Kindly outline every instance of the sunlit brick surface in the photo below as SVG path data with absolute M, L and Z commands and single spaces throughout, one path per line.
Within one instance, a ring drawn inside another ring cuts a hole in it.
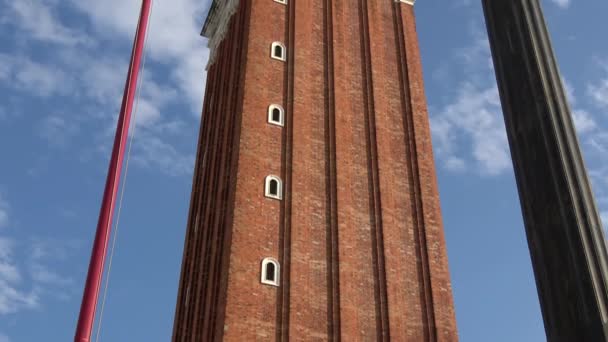
M 209 71 L 191 206 L 177 306 L 174 334 L 174 341 L 338 341 L 457 341 L 453 306 L 418 44 L 412 5 L 391 1 L 290 0 L 287 6 L 271 0 L 242 1 L 237 13 L 232 16 L 229 30 Z M 260 263 L 264 257 L 274 257 L 282 263 L 280 288 L 260 284 Z M 264 197 L 263 180 L 269 173 L 282 176 L 285 193 L 282 202 Z M 285 128 L 267 124 L 267 107 L 274 102 L 285 107 Z M 274 41 L 284 42 L 288 51 L 287 63 L 270 59 L 270 44 Z

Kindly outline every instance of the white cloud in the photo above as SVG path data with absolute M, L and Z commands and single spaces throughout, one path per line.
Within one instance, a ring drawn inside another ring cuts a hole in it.
M 445 165 L 448 170 L 457 172 L 460 171 L 465 171 L 466 167 L 466 164 L 464 160 L 455 156 L 449 156 L 445 162 Z
M 574 88 L 570 82 L 562 75 L 562 77 L 561 78 L 565 93 L 566 93 L 566 97 L 570 105 L 575 105 L 577 101 L 577 99 L 574 93 Z
M 80 245 L 78 241 L 62 239 L 34 239 L 25 245 L 25 251 L 17 259 L 16 252 L 24 248 L 17 249 L 18 242 L 13 239 L 0 235 L 0 315 L 12 314 L 23 310 L 40 308 L 43 299 L 49 297 L 64 298 L 74 292 L 74 283 L 72 278 L 58 273 L 55 269 L 63 263 L 69 262 L 69 258 Z M 21 248 L 25 244 L 19 243 Z
M 75 288 L 74 279 L 56 270 L 69 263 L 69 259 L 81 246 L 81 242 L 76 240 L 67 239 L 45 238 L 37 238 L 30 241 L 26 263 L 27 274 L 38 291 L 41 296 L 62 299 L 69 298 L 80 290 Z
M 48 97 L 53 95 L 69 93 L 73 83 L 63 71 L 49 65 L 39 63 L 26 56 L 9 55 L 0 53 L 0 61 L 6 70 L 0 69 L 0 80 L 12 86 L 16 89 L 21 90 L 40 97 Z
M 462 88 L 455 103 L 447 106 L 442 114 L 450 120 L 453 126 L 467 133 L 470 137 L 474 158 L 486 172 L 493 175 L 498 174 L 510 166 L 510 159 L 506 134 L 500 108 L 497 87 L 492 87 L 485 89 L 480 89 L 471 84 L 465 83 Z
M 455 50 L 449 64 L 449 70 L 462 70 L 465 75 L 464 80 L 450 85 L 450 89 L 455 89 L 446 103 L 437 109 L 431 110 L 431 127 L 433 135 L 434 147 L 441 165 L 450 171 L 461 172 L 467 170 L 472 170 L 488 175 L 497 175 L 511 167 L 511 162 L 508 145 L 496 82 L 493 76 L 493 66 L 487 36 L 480 28 L 471 30 L 472 41 L 469 45 Z M 445 84 L 449 84 L 450 78 L 441 82 Z M 474 167 L 467 166 L 475 163 Z
M 36 238 L 31 241 L 28 252 L 30 259 L 35 261 L 48 260 L 68 261 L 70 254 L 81 247 L 81 241 L 66 239 L 40 238 Z
M 9 222 L 9 216 L 8 212 L 9 208 L 8 202 L 4 199 L 2 193 L 0 193 L 0 228 L 3 228 L 7 226 Z
M 179 176 L 191 174 L 194 164 L 194 156 L 189 155 L 185 155 L 180 152 L 173 146 L 167 143 L 157 136 L 143 130 L 136 139 L 134 147 L 135 153 L 132 158 L 138 165 L 146 167 L 151 167 L 173 176 Z
M 0 53 L 0 81 L 5 81 L 9 80 L 11 75 L 11 71 L 12 57 L 8 55 Z
M 11 13 L 4 18 L 25 32 L 27 38 L 64 45 L 73 46 L 79 44 L 90 44 L 89 38 L 75 29 L 69 28 L 57 20 L 53 12 L 53 8 L 43 1 L 21 0 L 17 1 L 3 1 Z
M 578 134 L 582 136 L 582 135 L 590 132 L 594 130 L 597 126 L 596 122 L 591 114 L 586 110 L 582 109 L 578 107 L 578 99 L 575 94 L 575 89 L 573 85 L 562 75 L 562 83 L 569 104 L 571 109 L 571 113 L 574 124 Z
M 571 108 L 571 113 L 574 124 L 578 134 L 582 136 L 582 135 L 590 132 L 594 130 L 597 126 L 596 122 L 591 114 L 587 111 L 578 107 L 578 100 L 575 94 L 575 90 L 573 85 L 562 75 L 562 84 L 564 88 L 568 102 Z
M 61 287 L 73 284 L 73 278 L 61 275 L 53 271 L 48 267 L 39 263 L 33 263 L 30 267 L 29 271 L 31 276 L 32 280 L 40 284 L 45 285 L 61 286 Z
M 596 197 L 604 229 L 608 229 L 608 134 L 601 126 L 602 121 L 593 121 L 593 127 L 587 130 L 581 130 L 577 117 L 577 111 L 573 111 L 575 122 L 578 126 L 579 134 L 581 138 L 582 146 L 592 186 L 593 191 Z M 591 119 L 591 115 L 587 113 L 587 114 Z
M 154 124 L 160 120 L 161 114 L 159 108 L 148 98 L 141 98 L 138 102 L 137 107 L 137 111 L 135 119 L 139 127 L 138 129 L 144 127 Z
M 0 237 L 0 315 L 4 315 L 14 313 L 26 308 L 31 309 L 39 306 L 39 298 L 38 293 L 34 290 L 28 292 L 21 289 L 22 276 L 18 267 L 13 258 L 14 246 L 14 241 L 4 237 Z
M 46 100 L 59 98 L 65 104 L 62 109 L 73 120 L 54 112 L 41 119 L 36 127 L 39 135 L 53 145 L 64 146 L 77 134 L 91 126 L 100 127 L 91 141 L 99 142 L 99 146 L 85 148 L 106 152 L 112 140 L 129 61 L 126 53 L 131 45 L 139 12 L 139 2 L 118 0 L 102 1 L 85 0 L 57 1 L 53 0 L 37 1 L 27 0 L 22 3 L 9 5 L 15 17 L 40 18 L 46 28 L 46 36 L 24 23 L 19 23 L 29 45 L 36 41 L 42 41 L 65 44 L 63 48 L 50 51 L 42 62 L 28 57 L 0 54 L 0 81 L 16 90 L 26 92 Z M 191 174 L 192 157 L 177 147 L 175 140 L 180 139 L 178 129 L 193 125 L 190 121 L 198 120 L 202 103 L 205 78 L 205 63 L 208 53 L 205 40 L 199 34 L 209 1 L 187 0 L 155 1 L 150 29 L 145 73 L 141 73 L 143 89 L 137 104 L 136 122 L 138 131 L 135 142 L 134 158 L 138 160 L 138 164 L 174 175 Z M 88 21 L 93 25 L 83 25 L 78 30 L 89 37 L 91 44 L 75 38 L 71 41 L 60 37 L 70 36 L 71 28 L 60 14 L 63 9 L 83 14 L 77 21 Z M 176 113 L 172 105 L 187 109 Z M 110 39 L 113 44 L 105 45 Z
M 564 9 L 569 7 L 571 0 L 550 0 L 554 3 L 559 7 Z
M 67 87 L 73 83 L 67 81 L 66 75 L 61 71 L 50 68 L 46 65 L 40 64 L 29 59 L 26 59 L 19 63 L 14 77 L 18 84 L 25 89 L 34 92 L 43 97 L 55 94 L 64 94 L 68 91 Z
M 595 105 L 600 108 L 608 109 L 608 59 L 596 59 L 596 64 L 602 71 L 602 76 L 598 79 L 587 84 L 587 94 Z
M 79 132 L 80 128 L 77 122 L 78 116 L 66 117 L 60 114 L 53 114 L 43 119 L 38 128 L 38 132 L 41 137 L 46 140 L 49 144 L 57 146 L 64 146 L 73 136 Z
M 127 70 L 127 64 L 129 60 L 110 55 L 101 56 L 94 58 L 79 53 L 75 56 L 66 56 L 66 61 L 76 58 L 76 59 L 85 58 L 78 67 L 81 72 L 81 81 L 86 96 L 102 105 L 110 105 L 119 106 L 123 91 Z
M 587 142 L 591 148 L 591 152 L 598 153 L 596 154 L 605 158 L 608 154 L 608 133 L 602 132 L 603 133 L 598 133 L 588 137 Z
M 470 83 L 466 82 L 461 84 L 456 96 L 453 101 L 434 114 L 431 120 L 431 124 L 435 146 L 439 158 L 444 160 L 445 167 L 451 170 L 460 171 L 465 169 L 465 161 L 460 157 L 455 156 L 459 149 L 466 148 L 468 156 L 473 158 L 482 174 L 497 175 L 509 168 L 511 164 L 507 140 L 496 87 L 482 88 Z
M 190 0 L 176 0 L 172 1 L 157 1 L 153 3 L 152 16 L 150 20 L 149 41 L 150 56 L 154 61 L 162 63 L 170 67 L 171 77 L 180 89 L 186 95 L 194 113 L 198 114 L 201 105 L 205 80 L 204 63 L 208 56 L 208 50 L 205 46 L 205 41 L 199 35 L 204 17 L 204 11 L 209 5 L 210 1 Z M 130 41 L 134 34 L 140 7 L 138 2 L 118 0 L 101 1 L 89 0 L 72 0 L 72 4 L 87 15 L 97 27 L 100 34 L 119 34 Z
M 489 175 L 498 175 L 511 167 L 510 155 L 503 116 L 493 71 L 489 44 L 485 33 L 479 29 L 470 32 L 473 39 L 468 46 L 457 49 L 447 64 L 441 67 L 437 74 L 441 74 L 443 69 L 450 70 L 463 70 L 463 81 L 450 85 L 450 89 L 457 89 L 444 105 L 431 111 L 431 125 L 435 150 L 441 165 L 451 171 L 478 170 Z M 572 117 L 576 128 L 582 140 L 596 150 L 602 149 L 608 154 L 608 145 L 601 142 L 597 133 L 599 127 L 598 122 L 590 112 L 580 107 L 573 85 L 566 79 L 562 77 L 562 81 L 568 100 L 572 107 Z M 608 76 L 604 80 L 588 85 L 588 95 L 599 105 L 608 107 Z M 450 78 L 444 78 L 439 81 L 444 84 L 450 84 Z M 608 71 L 608 62 L 599 65 Z M 471 163 L 477 163 L 476 167 L 466 167 Z
M 597 126 L 595 121 L 589 112 L 581 109 L 574 109 L 572 112 L 572 116 L 577 132 L 581 135 L 589 132 L 594 130 Z
M 600 107 L 608 108 L 608 78 L 605 78 L 595 83 L 590 84 L 588 87 L 588 92 L 595 104 Z

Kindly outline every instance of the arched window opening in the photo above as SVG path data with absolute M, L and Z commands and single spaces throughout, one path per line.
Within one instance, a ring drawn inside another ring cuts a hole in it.
M 276 176 L 272 176 L 272 175 L 266 177 L 265 186 L 265 195 L 266 197 L 275 199 L 280 200 L 282 199 L 282 184 L 281 179 Z
M 272 195 L 277 196 L 278 194 L 278 181 L 273 179 L 271 181 L 270 179 L 269 189 L 269 193 Z
M 274 286 L 279 286 L 280 276 L 280 269 L 278 261 L 272 258 L 266 258 L 262 260 L 261 279 L 261 283 Z
M 275 281 L 275 265 L 272 263 L 268 263 L 266 266 L 266 280 L 269 281 Z
M 274 104 L 269 106 L 268 115 L 268 122 L 275 125 L 282 126 L 284 125 L 284 112 L 283 108 L 279 105 Z
M 281 114 L 279 109 L 278 108 L 274 108 L 272 113 L 272 117 L 273 121 L 277 122 L 280 121 Z
M 282 43 L 278 42 L 273 42 L 271 46 L 271 57 L 278 60 L 285 61 L 286 59 L 286 51 L 285 47 Z

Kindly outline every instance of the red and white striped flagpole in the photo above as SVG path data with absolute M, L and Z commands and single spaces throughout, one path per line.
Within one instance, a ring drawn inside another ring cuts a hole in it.
M 151 7 L 151 0 L 143 0 L 128 73 L 111 157 L 94 243 L 85 286 L 74 342 L 90 342 L 103 274 L 108 245 L 122 168 L 125 150 L 129 133 L 129 128 L 133 103 L 136 91 L 137 83 Z

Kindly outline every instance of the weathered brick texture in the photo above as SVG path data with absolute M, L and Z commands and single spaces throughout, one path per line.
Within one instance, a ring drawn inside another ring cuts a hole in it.
M 287 6 L 271 0 L 242 1 L 209 69 L 174 328 L 174 341 L 450 341 L 458 341 L 442 223 L 413 7 L 390 0 L 289 0 Z M 281 261 L 281 287 L 260 284 L 260 263 L 267 256 Z M 282 176 L 285 192 L 282 202 L 264 197 L 264 178 L 270 174 Z M 280 104 L 286 109 L 284 128 L 266 123 L 269 104 Z M 288 61 L 270 59 L 270 43 L 277 40 L 287 45 Z

